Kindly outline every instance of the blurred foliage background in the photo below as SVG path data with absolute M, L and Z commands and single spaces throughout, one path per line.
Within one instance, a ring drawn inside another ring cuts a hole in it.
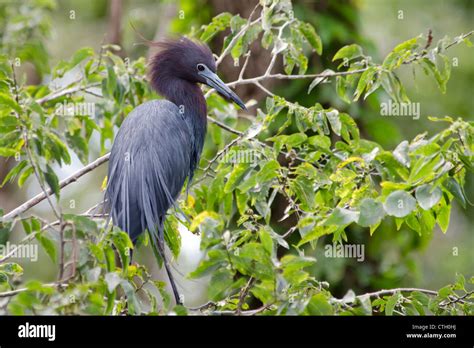
M 206 0 L 159 1 L 155 0 L 120 1 L 104 0 L 61 0 L 55 3 L 45 0 L 36 0 L 48 9 L 40 15 L 28 12 L 28 1 L 22 1 L 23 12 L 28 21 L 39 21 L 43 23 L 35 33 L 26 33 L 31 50 L 28 45 L 15 54 L 31 62 L 22 66 L 19 75 L 32 85 L 49 80 L 49 67 L 69 57 L 81 47 L 91 47 L 98 51 L 102 43 L 114 43 L 122 46 L 121 56 L 135 59 L 149 54 L 143 38 L 154 40 L 182 33 L 193 33 L 217 14 L 226 11 L 247 17 L 256 1 Z M 471 274 L 474 267 L 473 209 L 469 204 L 466 210 L 453 207 L 449 233 L 443 234 L 437 229 L 430 244 L 411 230 L 396 231 L 394 224 L 386 220 L 371 239 L 360 226 L 349 229 L 349 242 L 366 244 L 366 261 L 359 264 L 355 259 L 324 258 L 323 246 L 332 240 L 321 238 L 317 249 L 309 253 L 318 260 L 312 271 L 317 279 L 329 281 L 333 294 L 342 296 L 349 287 L 358 292 L 403 286 L 417 286 L 425 288 L 438 288 L 452 281 L 455 273 Z M 336 0 L 293 0 L 295 16 L 313 24 L 323 41 L 324 51 L 322 58 L 315 55 L 310 59 L 308 73 L 317 73 L 329 68 L 336 70 L 331 58 L 340 47 L 357 41 L 368 54 L 380 60 L 398 43 L 430 30 L 436 42 L 446 34 L 451 37 L 470 30 L 474 16 L 474 3 L 468 0 L 446 1 L 414 0 L 356 0 L 352 1 Z M 303 80 L 267 82 L 266 86 L 272 87 L 277 94 L 306 106 L 319 102 L 325 107 L 333 106 L 355 118 L 361 131 L 361 136 L 379 142 L 385 149 L 392 149 L 404 139 L 412 139 L 417 133 L 438 131 L 443 126 L 426 120 L 428 116 L 450 115 L 467 119 L 472 116 L 474 105 L 472 90 L 474 79 L 474 63 L 471 50 L 453 46 L 450 56 L 457 58 L 459 63 L 453 70 L 446 94 L 442 94 L 434 83 L 423 81 L 432 77 L 419 74 L 414 77 L 410 66 L 399 73 L 412 101 L 421 103 L 421 116 L 419 120 L 393 117 L 388 118 L 380 117 L 380 103 L 387 97 L 379 93 L 372 94 L 367 100 L 347 105 L 338 97 L 333 87 L 324 85 L 307 94 L 308 81 Z M 106 170 L 105 166 L 63 190 L 62 205 L 67 213 L 70 199 L 76 202 L 75 211 L 85 210 L 100 200 L 102 193 L 100 188 Z M 21 190 L 13 184 L 0 189 L 0 207 L 9 210 L 41 190 L 31 178 Z M 25 267 L 25 276 L 47 281 L 56 278 L 48 257 L 40 257 L 41 262 Z M 260 104 L 266 96 L 252 85 L 239 86 L 237 93 L 245 99 L 253 98 Z M 8 15 L 10 1 L 0 1 L 0 31 L 8 33 L 8 26 L 14 25 Z M 253 54 L 256 63 L 250 67 L 251 73 L 263 71 L 267 67 L 269 54 L 261 49 Z M 220 70 L 224 80 L 230 81 L 236 78 L 231 59 L 227 59 Z M 70 166 L 56 168 L 61 179 L 83 166 L 76 157 Z M 31 212 L 41 215 L 50 214 L 48 204 L 44 201 Z M 472 175 L 467 177 L 466 195 L 474 198 L 474 181 Z M 221 35 L 209 43 L 215 52 L 220 52 Z M 8 40 L 24 40 L 25 38 L 3 36 L 3 50 L 9 50 Z M 96 158 L 100 150 L 97 138 L 96 145 L 90 147 L 90 158 Z M 0 177 L 4 176 L 9 165 L 3 158 L 0 162 Z M 286 221 L 276 228 L 286 230 L 291 221 Z M 453 248 L 458 248 L 458 255 L 453 257 Z M 19 239 L 20 235 L 14 235 L 11 240 Z

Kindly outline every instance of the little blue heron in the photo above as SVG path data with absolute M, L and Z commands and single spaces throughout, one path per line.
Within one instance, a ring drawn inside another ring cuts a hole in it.
M 177 303 L 182 303 L 165 254 L 164 241 L 164 223 L 167 211 L 176 201 L 187 178 L 189 186 L 200 159 L 207 127 L 207 111 L 205 98 L 198 83 L 205 84 L 213 88 L 226 99 L 235 103 L 245 110 L 244 102 L 216 75 L 216 65 L 212 53 L 208 47 L 185 38 L 155 43 L 161 50 L 151 58 L 149 74 L 151 88 L 168 100 L 152 100 L 140 105 L 133 110 L 123 122 L 117 134 L 111 152 L 108 171 L 108 183 L 105 195 L 108 203 L 113 223 L 128 233 L 134 244 L 145 229 L 149 231 L 151 242 L 162 258 Z

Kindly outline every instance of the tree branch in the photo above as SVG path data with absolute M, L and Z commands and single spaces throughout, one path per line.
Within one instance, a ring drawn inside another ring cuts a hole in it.
M 17 289 L 3 292 L 0 293 L 0 298 L 10 297 L 14 296 L 18 294 L 30 290 L 27 288 L 19 288 L 21 289 Z M 68 286 L 70 284 L 66 283 L 51 283 L 47 284 L 42 284 L 43 287 L 59 287 L 63 288 Z
M 386 295 L 392 295 L 396 293 L 397 292 L 412 292 L 416 291 L 430 295 L 437 296 L 438 292 L 433 290 L 418 288 L 396 288 L 394 289 L 385 289 L 360 295 L 357 296 L 358 298 L 364 296 L 374 297 L 378 297 Z
M 26 211 L 39 203 L 52 193 L 52 191 L 49 187 L 48 189 L 38 194 L 24 203 L 8 213 L 2 217 L 4 221 L 15 218 Z M 70 184 L 76 181 L 85 174 L 93 170 L 99 166 L 109 160 L 110 153 L 108 153 L 101 157 L 90 163 L 76 172 L 59 183 L 59 188 L 61 189 Z
M 80 91 L 85 90 L 92 87 L 98 86 L 101 84 L 99 83 L 91 83 L 93 84 L 85 85 L 78 85 L 71 87 L 58 90 L 54 92 L 36 100 L 36 103 L 40 104 L 40 105 L 60 97 L 73 93 Z

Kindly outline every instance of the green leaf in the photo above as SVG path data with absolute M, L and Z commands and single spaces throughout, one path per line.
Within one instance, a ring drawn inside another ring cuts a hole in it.
M 280 164 L 275 160 L 271 160 L 266 163 L 258 173 L 258 183 L 261 184 L 270 180 L 278 176 L 278 175 L 280 168 Z
M 306 313 L 310 315 L 332 315 L 333 313 L 333 308 L 324 294 L 320 293 L 313 296 L 312 297 L 307 306 L 305 310 Z
M 13 181 L 19 173 L 21 173 L 26 166 L 28 165 L 28 161 L 24 160 L 23 160 L 19 163 L 13 168 L 10 171 L 5 177 L 0 185 L 0 188 L 4 186 L 8 181 Z
M 456 282 L 454 288 L 454 290 L 459 290 L 466 291 L 465 287 L 466 283 L 466 280 L 463 274 L 457 273 L 456 276 Z
M 362 48 L 358 45 L 356 44 L 352 44 L 343 47 L 335 54 L 332 60 L 333 61 L 340 59 L 346 58 L 349 60 L 362 56 L 363 54 Z
M 313 146 L 319 148 L 326 150 L 330 150 L 331 143 L 331 139 L 329 137 L 321 135 L 316 135 L 309 138 L 308 139 L 308 143 Z
M 392 50 L 395 52 L 402 52 L 415 49 L 418 45 L 418 43 L 419 37 L 415 37 L 399 44 Z
M 448 285 L 444 287 L 440 289 L 439 288 L 438 295 L 441 299 L 445 299 L 454 294 L 454 293 L 453 289 L 451 285 Z
M 386 57 L 384 60 L 382 65 L 383 69 L 391 71 L 399 67 L 403 62 L 403 57 L 397 52 L 390 52 Z
M 285 144 L 288 148 L 292 148 L 301 144 L 307 140 L 307 135 L 303 133 L 296 133 L 290 135 L 285 138 Z
M 137 315 L 140 314 L 141 308 L 135 287 L 128 281 L 124 279 L 123 278 L 120 284 L 122 288 L 124 293 L 127 298 L 127 306 L 129 314 L 133 315 Z
M 200 278 L 214 271 L 224 263 L 228 263 L 228 257 L 226 252 L 222 250 L 214 250 L 208 250 L 208 258 L 210 259 L 203 260 L 195 270 L 188 275 L 192 279 Z
M 317 77 L 313 80 L 308 88 L 308 92 L 306 93 L 310 94 L 311 92 L 316 86 L 325 81 L 327 81 L 328 77 L 326 76 L 319 76 L 321 77 Z M 334 71 L 330 69 L 326 69 L 320 74 L 322 75 L 326 75 L 326 74 L 330 75 L 334 73 Z
M 411 297 L 417 300 L 423 306 L 428 306 L 429 302 L 429 297 L 425 294 L 421 292 L 417 291 L 415 291 L 411 293 Z
M 371 315 L 372 313 L 372 305 L 370 297 L 370 295 L 366 294 L 364 295 L 358 296 L 357 299 L 358 303 L 360 304 L 363 311 L 365 315 Z
M 425 211 L 426 210 L 421 210 L 419 215 L 418 216 L 421 226 L 421 231 L 422 235 L 425 235 L 430 237 L 431 238 L 436 222 L 433 211 L 429 210 Z
M 240 15 L 234 15 L 231 19 L 230 24 L 231 32 L 233 33 L 237 33 L 242 27 L 244 25 L 247 23 L 247 19 L 240 17 Z
M 113 97 L 117 86 L 117 77 L 114 70 L 113 66 L 108 65 L 110 66 L 107 66 L 107 79 L 104 80 L 105 84 L 105 92 L 103 89 L 103 94 L 109 97 Z
M 13 98 L 8 95 L 4 93 L 0 93 L 0 105 L 4 106 L 8 106 L 19 114 L 21 113 L 21 108 L 18 104 Z
M 449 177 L 449 178 L 444 181 L 446 182 L 443 182 L 443 186 L 449 191 L 462 206 L 464 208 L 466 208 L 466 199 L 462 189 L 457 180 L 452 177 Z
M 290 75 L 292 72 L 296 64 L 296 60 L 293 57 L 288 51 L 289 50 L 285 50 L 283 54 L 283 56 L 284 72 L 288 75 Z
M 318 55 L 322 55 L 322 44 L 321 39 L 317 33 L 312 25 L 308 23 L 300 22 L 298 27 L 300 32 L 302 33 L 305 38 L 315 50 Z
M 61 164 L 61 158 L 66 164 L 70 164 L 71 160 L 67 147 L 63 142 L 57 135 L 52 132 L 48 132 L 47 134 L 47 138 L 52 141 L 53 145 L 52 151 L 55 153 L 56 157 L 55 157 L 57 161 Z
M 75 52 L 73 58 L 71 59 L 70 66 L 71 68 L 75 66 L 87 58 L 95 56 L 94 55 L 94 51 L 92 48 L 88 47 L 84 47 Z
M 368 227 L 376 225 L 381 221 L 385 214 L 385 212 L 383 208 L 383 204 L 374 200 L 370 198 L 366 198 L 361 201 L 359 208 L 360 212 L 358 224 L 364 227 Z
M 49 73 L 50 70 L 49 65 L 49 56 L 45 46 L 42 40 L 38 40 L 35 42 L 31 41 L 24 44 L 21 49 L 18 53 L 18 57 L 23 61 L 28 61 L 32 62 L 35 66 L 41 77 L 45 73 Z
M 259 232 L 259 238 L 264 248 L 268 253 L 270 255 L 274 254 L 273 253 L 273 240 L 269 233 L 264 229 L 266 228 L 262 228 Z
M 423 58 L 419 60 L 419 64 L 423 67 L 424 72 L 427 74 L 431 74 L 435 79 L 441 92 L 444 93 L 446 92 L 446 86 L 449 79 L 450 73 L 450 62 L 448 58 L 443 58 L 443 62 L 444 66 L 440 70 L 434 62 L 427 58 Z
M 176 314 L 178 316 L 186 316 L 188 315 L 187 308 L 185 306 L 181 305 L 178 305 L 174 307 L 173 310 Z
M 359 146 L 360 136 L 359 128 L 356 123 L 352 117 L 345 113 L 339 113 L 339 119 L 342 125 L 341 130 L 341 136 L 347 143 L 356 148 Z
M 10 275 L 22 275 L 23 273 L 23 269 L 19 264 L 15 263 L 5 263 L 7 264 L 0 265 L 0 271 Z
M 248 171 L 250 169 L 247 164 L 240 163 L 236 165 L 235 165 L 233 170 L 230 175 L 229 178 L 224 187 L 224 191 L 225 193 L 229 193 L 233 191 L 238 185 L 242 179 L 243 177 Z
M 281 267 L 286 271 L 291 271 L 300 270 L 304 268 L 313 266 L 316 262 L 316 258 L 302 256 L 298 256 L 291 254 L 287 254 L 281 258 Z
M 230 22 L 233 15 L 227 12 L 223 12 L 225 13 L 221 13 L 213 18 L 210 24 L 206 26 L 202 34 L 201 35 L 200 40 L 204 42 L 208 42 L 211 39 L 219 32 L 224 30 L 228 27 L 230 26 Z
M 406 93 L 404 88 L 399 79 L 395 73 L 389 71 L 383 70 L 379 79 L 384 89 L 391 98 L 395 101 L 399 103 L 409 103 L 410 101 Z
M 402 190 L 398 190 L 391 193 L 387 198 L 384 204 L 385 211 L 389 215 L 401 218 L 406 216 L 415 209 L 416 205 L 416 201 L 410 194 Z
M 189 228 L 190 231 L 193 232 L 200 226 L 204 225 L 208 223 L 213 226 L 216 226 L 220 225 L 221 220 L 220 216 L 216 213 L 212 211 L 203 211 L 196 216 L 195 216 Z
M 334 210 L 327 220 L 325 221 L 325 225 L 330 225 L 345 226 L 353 222 L 357 221 L 358 217 L 359 217 L 359 213 L 351 210 L 337 207 Z
M 417 187 L 415 192 L 415 196 L 418 202 L 422 209 L 426 210 L 430 209 L 438 203 L 442 196 L 442 192 L 440 188 L 427 184 Z
M 97 231 L 97 223 L 93 220 L 85 216 L 70 214 L 64 214 L 63 216 L 64 220 L 73 222 L 77 230 L 81 231 L 85 233 L 91 233 Z
M 335 110 L 332 110 L 325 113 L 325 114 L 329 122 L 334 133 L 340 136 L 341 134 L 341 128 L 342 126 L 341 121 L 339 117 L 339 111 Z
M 18 152 L 18 150 L 9 148 L 1 147 L 0 148 L 0 156 L 5 157 L 10 157 L 15 156 Z
M 410 183 L 417 183 L 421 181 L 425 181 L 426 177 L 428 177 L 433 174 L 434 169 L 439 165 L 442 160 L 440 155 L 439 155 L 425 157 L 421 157 L 413 163 L 408 181 Z
M 256 40 L 259 34 L 262 30 L 261 25 L 256 24 L 251 26 L 246 30 L 245 34 L 240 37 L 237 41 L 234 46 L 231 50 L 231 55 L 233 59 L 236 59 L 247 52 L 249 45 L 255 40 Z
M 417 214 L 413 212 L 414 213 L 409 214 L 405 219 L 405 221 L 408 227 L 415 231 L 421 236 L 422 234 L 422 228 L 419 220 Z
M 211 300 L 216 301 L 221 300 L 227 296 L 227 292 L 231 287 L 233 283 L 233 275 L 231 271 L 225 268 L 221 268 L 216 271 L 211 278 L 208 291 L 208 295 Z
M 351 99 L 347 96 L 346 91 L 346 79 L 342 76 L 337 76 L 336 79 L 336 90 L 338 95 L 341 99 L 347 103 L 351 103 Z
M 18 186 L 21 187 L 23 186 L 26 181 L 34 172 L 34 168 L 31 166 L 30 166 L 22 173 L 18 179 Z
M 36 234 L 36 238 L 49 256 L 53 262 L 56 262 L 56 246 L 52 240 L 41 234 Z
M 275 147 L 279 150 L 285 145 L 288 149 L 289 150 L 304 143 L 307 139 L 308 138 L 306 134 L 302 133 L 293 133 L 295 134 L 287 135 L 281 135 L 272 137 L 267 139 L 267 140 L 276 142 L 275 143 Z
M 401 293 L 397 292 L 396 293 L 389 297 L 389 298 L 386 303 L 385 310 L 385 314 L 389 316 L 393 315 L 393 313 L 394 309 L 398 302 L 400 298 L 400 294 Z
M 43 172 L 47 183 L 55 195 L 59 198 L 60 193 L 59 182 L 57 177 L 55 173 L 52 168 L 48 165 L 46 165 L 47 172 Z
M 7 115 L 5 116 L 0 117 L 0 125 L 3 127 L 16 127 L 20 125 L 20 120 L 19 118 L 14 116 Z M 3 105 L 2 106 L 3 108 Z
M 181 236 L 179 232 L 178 222 L 174 216 L 166 219 L 164 225 L 165 225 L 164 234 L 165 240 L 171 251 L 174 257 L 177 258 L 179 255 L 181 247 Z
M 121 283 L 122 279 L 118 273 L 114 272 L 110 272 L 106 274 L 105 275 L 104 279 L 107 285 L 107 289 L 109 293 L 112 293 L 119 284 Z
M 363 72 L 359 80 L 356 90 L 354 94 L 354 101 L 357 101 L 369 85 L 369 83 L 372 83 L 372 79 L 375 74 L 377 71 L 375 67 L 371 67 L 369 68 Z
M 270 256 L 262 244 L 254 242 L 249 242 L 243 246 L 240 250 L 232 255 L 232 264 L 237 268 L 240 273 L 254 277 L 261 280 L 269 279 L 273 279 L 275 275 L 271 261 Z
M 443 202 L 442 205 L 438 212 L 436 217 L 436 221 L 440 227 L 443 233 L 446 233 L 449 226 L 450 218 L 450 216 L 451 204 Z
M 86 140 L 80 133 L 70 134 L 72 133 L 66 133 L 66 137 L 68 145 L 70 146 L 72 150 L 74 150 L 83 164 L 87 164 L 88 162 L 88 144 Z
M 107 245 L 102 248 L 105 258 L 106 264 L 106 268 L 108 272 L 110 272 L 114 271 L 116 267 L 115 260 L 115 254 L 114 250 L 109 243 Z
M 270 31 L 265 31 L 263 35 L 261 43 L 262 43 L 262 47 L 266 49 L 270 48 L 270 47 L 273 42 L 274 37 L 273 33 L 269 30 Z
M 396 160 L 406 167 L 410 167 L 410 159 L 408 153 L 409 148 L 409 144 L 407 140 L 404 140 L 397 146 L 393 152 L 393 156 L 394 156 Z

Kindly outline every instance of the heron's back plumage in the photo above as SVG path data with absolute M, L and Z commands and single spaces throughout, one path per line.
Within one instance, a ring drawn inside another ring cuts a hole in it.
M 143 104 L 134 109 L 123 122 L 112 147 L 110 159 L 106 195 L 112 218 L 115 224 L 128 233 L 133 242 L 146 229 L 162 241 L 163 237 L 163 223 L 166 212 L 174 203 L 179 195 L 187 177 L 192 174 L 193 166 L 193 157 L 194 136 L 185 116 L 176 105 L 169 101 L 163 100 L 154 100 Z

